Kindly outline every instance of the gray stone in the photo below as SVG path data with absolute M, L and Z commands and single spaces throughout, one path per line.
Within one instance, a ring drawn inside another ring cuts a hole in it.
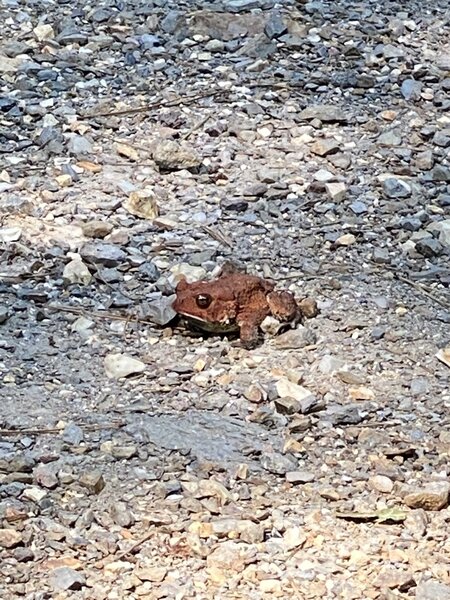
M 84 244 L 80 251 L 80 254 L 83 259 L 90 263 L 101 264 L 107 267 L 115 267 L 125 261 L 126 253 L 116 245 L 100 242 L 89 242 Z
M 389 59 L 400 58 L 404 56 L 404 51 L 399 46 L 390 44 L 386 44 L 383 48 L 383 56 L 387 59 Z
M 450 586 L 444 584 L 439 582 L 430 580 L 430 581 L 420 583 L 417 587 L 415 597 L 416 600 L 450 600 Z
M 33 210 L 33 206 L 32 202 L 28 199 L 20 196 L 8 194 L 0 199 L 0 214 L 6 214 L 10 215 L 15 214 L 25 214 L 29 215 Z
M 309 483 L 315 480 L 316 476 L 314 473 L 306 471 L 296 470 L 298 471 L 291 471 L 286 473 L 286 480 L 290 483 L 295 484 L 293 485 Z
M 422 255 L 428 258 L 438 256 L 442 253 L 444 249 L 441 243 L 436 239 L 432 237 L 428 237 L 430 238 L 425 238 L 418 241 L 415 246 L 416 250 Z
M 291 398 L 295 399 L 299 403 L 301 403 L 308 399 L 312 401 L 315 399 L 315 395 L 308 389 L 304 387 L 292 382 L 286 378 L 282 377 L 276 383 L 276 389 L 278 394 L 280 398 Z
M 264 30 L 266 35 L 271 39 L 277 39 L 288 31 L 287 27 L 280 14 L 278 11 L 273 11 L 270 15 L 269 19 L 266 25 Z
M 58 35 L 56 39 L 59 43 L 63 45 L 70 44 L 77 44 L 82 45 L 87 44 L 89 40 L 89 36 L 85 33 L 72 29 L 65 29 Z
M 418 153 L 415 158 L 414 163 L 417 168 L 421 170 L 429 170 L 433 167 L 434 161 L 433 152 L 430 150 L 425 150 Z
M 0 324 L 1 324 L 5 323 L 8 319 L 10 315 L 10 313 L 9 309 L 5 306 L 0 306 Z
M 236 13 L 245 12 L 256 8 L 260 8 L 265 5 L 265 2 L 258 0 L 225 0 L 224 4 L 225 10 L 232 13 Z
M 423 377 L 419 377 L 412 380 L 410 385 L 411 393 L 416 396 L 417 395 L 426 394 L 429 390 L 429 381 L 427 378 Z
M 393 147 L 400 146 L 402 143 L 402 135 L 398 130 L 392 129 L 381 133 L 377 140 L 377 143 L 382 146 Z
M 373 301 L 374 303 L 379 309 L 384 310 L 388 310 L 390 306 L 390 302 L 388 298 L 382 295 L 378 295 L 373 297 Z
M 98 8 L 92 13 L 91 17 L 94 22 L 99 23 L 105 22 L 109 20 L 115 13 L 111 10 L 104 8 Z
M 197 169 L 202 164 L 202 159 L 192 147 L 182 146 L 177 142 L 170 140 L 164 140 L 157 145 L 153 153 L 153 159 L 161 171 L 173 171 L 183 169 Z
M 366 204 L 360 201 L 355 201 L 350 204 L 350 208 L 356 215 L 360 215 L 366 213 L 367 213 L 368 209 Z
M 143 280 L 144 279 L 149 282 L 154 283 L 161 277 L 160 273 L 158 269 L 154 263 L 150 261 L 146 261 L 138 267 L 138 272 Z
M 37 484 L 42 487 L 49 489 L 55 489 L 58 485 L 59 481 L 57 476 L 55 472 L 55 466 L 51 464 L 39 464 L 35 470 L 34 474 L 34 478 Z
M 174 319 L 177 314 L 173 309 L 172 305 L 175 299 L 175 294 L 170 296 L 162 296 L 152 301 L 142 302 L 139 308 L 139 314 L 141 318 L 147 319 L 153 321 L 156 325 L 165 326 Z
M 166 33 L 171 34 L 175 32 L 180 21 L 182 17 L 182 13 L 178 11 L 174 10 L 169 10 L 160 23 L 161 30 Z
M 68 142 L 67 146 L 70 153 L 76 155 L 76 156 L 85 155 L 92 153 L 92 145 L 90 141 L 85 137 L 81 135 L 75 134 L 70 134 L 68 137 Z
M 64 138 L 61 131 L 54 127 L 48 126 L 43 128 L 36 140 L 36 141 L 40 147 L 46 147 L 51 142 L 55 142 L 62 143 Z
M 323 416 L 323 419 L 327 422 L 329 422 L 333 425 L 354 425 L 359 423 L 363 420 L 363 416 L 361 415 L 359 406 L 355 404 L 350 404 L 342 406 L 338 405 L 329 406 L 326 412 Z
M 79 445 L 84 439 L 84 433 L 81 427 L 77 425 L 77 424 L 73 422 L 69 422 L 65 427 L 62 433 L 62 439 L 67 443 L 74 445 Z
M 421 96 L 421 92 L 423 84 L 413 79 L 406 79 L 401 86 L 401 92 L 403 96 L 406 100 L 419 100 Z
M 337 106 L 331 105 L 314 105 L 306 108 L 299 113 L 298 118 L 302 120 L 310 120 L 317 119 L 323 122 L 340 122 L 344 123 L 348 121 L 348 113 Z
M 0 227 L 0 242 L 6 243 L 7 242 L 13 242 L 18 241 L 21 237 L 23 232 L 21 227 Z
M 402 228 L 406 231 L 412 231 L 410 232 L 418 231 L 422 228 L 422 223 L 420 219 L 412 217 L 403 217 L 400 223 Z
M 105 371 L 108 377 L 115 379 L 119 379 L 130 375 L 144 372 L 147 367 L 145 363 L 126 354 L 114 353 L 106 355 L 104 365 L 105 363 Z
M 55 591 L 66 590 L 79 590 L 86 585 L 86 580 L 84 574 L 68 567 L 61 567 L 53 570 L 50 574 L 50 583 Z
M 373 252 L 372 259 L 375 263 L 380 264 L 388 264 L 391 262 L 388 250 L 385 248 L 375 248 Z
M 320 361 L 318 367 L 321 373 L 326 374 L 331 374 L 344 368 L 346 365 L 345 361 L 331 355 L 324 355 Z
M 411 196 L 412 190 L 408 183 L 407 184 L 404 180 L 393 177 L 387 177 L 383 182 L 383 190 L 385 195 L 389 198 L 405 198 Z
M 295 329 L 291 329 L 277 336 L 272 342 L 275 347 L 281 349 L 300 349 L 315 344 L 317 341 L 317 336 L 315 332 L 307 327 L 299 325 Z
M 440 233 L 438 237 L 439 241 L 443 246 L 450 247 L 450 219 L 445 219 L 447 220 L 440 221 L 434 224 L 434 230 Z
M 436 165 L 432 170 L 430 174 L 430 177 L 432 181 L 437 181 L 450 182 L 450 167 L 449 167 L 442 165 Z
M 278 475 L 284 475 L 288 472 L 294 470 L 297 465 L 297 461 L 293 458 L 289 456 L 274 452 L 269 452 L 263 454 L 261 458 L 261 466 L 269 472 Z

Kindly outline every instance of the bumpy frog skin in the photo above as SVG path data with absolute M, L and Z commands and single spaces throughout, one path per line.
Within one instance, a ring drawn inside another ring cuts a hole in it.
M 211 281 L 200 281 L 189 283 L 182 279 L 178 284 L 176 290 L 176 299 L 173 305 L 174 310 L 196 327 L 205 331 L 217 333 L 239 332 L 241 342 L 244 347 L 251 348 L 257 344 L 259 337 L 259 327 L 265 318 L 270 315 L 281 321 L 292 322 L 301 318 L 301 313 L 293 295 L 287 291 L 274 291 L 275 283 L 255 276 L 239 273 L 226 273 Z

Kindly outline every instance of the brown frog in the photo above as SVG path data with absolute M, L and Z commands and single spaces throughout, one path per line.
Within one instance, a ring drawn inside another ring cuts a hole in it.
M 197 328 L 210 332 L 217 333 L 239 332 L 241 342 L 244 347 L 249 348 L 253 347 L 257 344 L 259 337 L 259 327 L 265 318 L 270 315 L 283 322 L 297 322 L 301 320 L 302 315 L 293 295 L 287 291 L 274 291 L 275 283 L 255 276 L 239 273 L 229 273 L 225 271 L 214 281 L 197 281 L 189 284 L 186 280 L 181 280 L 176 287 L 176 298 L 173 304 L 173 309 Z

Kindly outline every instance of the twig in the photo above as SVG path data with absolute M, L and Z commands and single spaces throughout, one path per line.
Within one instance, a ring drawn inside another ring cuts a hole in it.
M 129 315 L 121 315 L 108 312 L 110 311 L 99 312 L 95 312 L 89 311 L 80 307 L 71 307 L 54 304 L 50 304 L 46 306 L 51 309 L 69 313 L 98 318 L 112 320 L 124 321 L 141 323 L 155 326 L 155 323 L 149 320 Z
M 128 555 L 133 552 L 152 537 L 155 531 L 150 531 L 142 538 L 136 542 L 128 549 L 124 551 L 117 555 L 111 554 L 104 557 L 95 563 L 94 562 L 94 566 L 99 567 L 103 567 L 107 559 L 110 558 L 114 559 L 116 561 L 120 561 Z
M 106 112 L 107 111 L 86 115 L 80 118 L 88 119 L 92 118 L 114 116 L 122 116 L 136 114 L 163 107 L 174 107 L 193 102 L 197 100 L 225 93 L 229 90 L 217 89 L 192 96 L 188 96 L 172 101 L 167 101 L 166 99 L 162 98 L 154 102 L 146 104 L 140 107 Z
M 214 239 L 219 242 L 231 248 L 233 247 L 232 242 L 227 238 L 223 232 L 216 230 L 206 225 L 202 225 L 202 229 L 207 233 Z
M 202 127 L 209 119 L 211 115 L 208 114 L 191 128 L 191 129 L 182 136 L 181 135 L 181 139 L 185 141 L 186 140 L 196 131 Z
M 42 435 L 59 433 L 64 431 L 64 427 L 57 427 L 53 428 L 46 428 L 24 429 L 0 429 L 0 436 L 33 435 Z M 114 422 L 116 423 L 98 424 L 78 424 L 78 426 L 87 431 L 95 431 L 104 429 L 119 428 L 125 424 L 122 422 Z
M 394 277 L 403 282 L 408 284 L 427 297 L 434 301 L 438 303 L 446 309 L 450 309 L 450 302 L 447 301 L 439 296 L 436 296 L 432 291 L 428 291 L 433 288 L 430 288 L 424 284 L 416 282 L 402 275 L 395 272 Z
M 135 142 L 132 143 L 126 140 L 122 140 L 119 138 L 113 138 L 113 141 L 118 144 L 121 144 L 129 146 L 134 149 L 139 150 L 143 152 L 151 153 L 149 147 L 145 147 L 134 143 Z

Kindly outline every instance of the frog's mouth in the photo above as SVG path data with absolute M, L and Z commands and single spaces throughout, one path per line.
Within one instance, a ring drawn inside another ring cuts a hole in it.
M 204 320 L 196 316 L 191 315 L 187 313 L 178 313 L 193 327 L 207 332 L 214 333 L 230 333 L 238 331 L 239 327 L 236 322 L 228 320 L 221 322 L 216 321 L 214 322 Z

